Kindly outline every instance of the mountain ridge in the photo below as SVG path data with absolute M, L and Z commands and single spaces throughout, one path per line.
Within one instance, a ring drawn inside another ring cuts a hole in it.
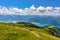
M 32 15 L 0 15 L 0 21 L 6 21 L 10 22 L 8 21 L 12 22 L 10 21 L 22 22 L 20 21 L 25 22 L 23 21 L 30 22 L 36 22 L 45 24 L 49 24 L 54 25 L 58 27 L 60 27 L 60 17 L 58 16 L 44 16 Z

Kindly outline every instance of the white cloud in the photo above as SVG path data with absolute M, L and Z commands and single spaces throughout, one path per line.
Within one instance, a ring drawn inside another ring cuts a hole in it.
M 46 7 L 45 9 L 48 10 L 52 10 L 54 8 L 50 7 Z
M 36 9 L 38 10 L 45 10 L 45 8 L 41 6 Z
M 20 9 L 15 7 L 7 8 L 3 6 L 0 6 L 0 15 L 8 15 L 6 14 L 11 15 L 60 15 L 60 7 L 53 7 L 55 8 L 51 7 L 44 7 L 40 6 L 36 8 L 33 4 L 30 8 Z
M 36 9 L 33 4 L 30 8 L 30 10 L 36 10 Z

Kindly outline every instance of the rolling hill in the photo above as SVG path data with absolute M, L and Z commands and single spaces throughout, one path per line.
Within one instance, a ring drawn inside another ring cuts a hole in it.
M 55 26 L 52 26 L 48 25 L 50 26 L 39 27 L 35 25 L 32 25 L 34 24 L 27 22 L 29 23 L 22 22 L 24 23 L 19 23 L 21 22 L 17 23 L 14 23 L 16 24 L 10 23 L 0 23 L 0 40 L 60 40 L 60 36 L 57 35 L 60 35 L 59 31 L 60 33 L 59 29 L 60 30 L 60 29 L 56 28 Z

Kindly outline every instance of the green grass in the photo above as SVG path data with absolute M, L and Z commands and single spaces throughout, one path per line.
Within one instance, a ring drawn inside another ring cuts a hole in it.
M 30 27 L 27 27 L 23 24 L 14 24 L 4 23 L 0 23 L 0 40 L 60 40 L 60 39 L 56 37 L 55 38 L 51 38 L 53 37 L 55 37 L 51 35 L 51 32 L 48 32 L 47 30 L 40 28 L 36 28 L 32 27 L 34 28 Z M 40 37 L 37 37 L 35 34 L 38 34 Z M 33 31 L 36 33 L 34 34 L 35 33 L 30 32 Z M 39 33 L 44 33 L 42 34 L 41 34 Z M 48 37 L 50 35 L 51 37 Z M 44 35 L 43 34 L 47 34 L 45 35 Z M 48 36 L 46 36 L 46 35 L 48 35 Z M 16 27 L 17 27 L 17 28 L 16 29 Z

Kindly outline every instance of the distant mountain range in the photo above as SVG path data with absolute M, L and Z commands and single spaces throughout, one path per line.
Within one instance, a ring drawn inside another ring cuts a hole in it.
M 0 21 L 14 21 L 19 22 L 17 21 L 21 22 L 19 21 L 24 22 L 24 21 L 27 22 L 34 22 L 41 23 L 45 24 L 54 25 L 58 27 L 60 26 L 60 16 L 48 16 L 44 15 L 46 16 L 33 15 L 0 15 Z

